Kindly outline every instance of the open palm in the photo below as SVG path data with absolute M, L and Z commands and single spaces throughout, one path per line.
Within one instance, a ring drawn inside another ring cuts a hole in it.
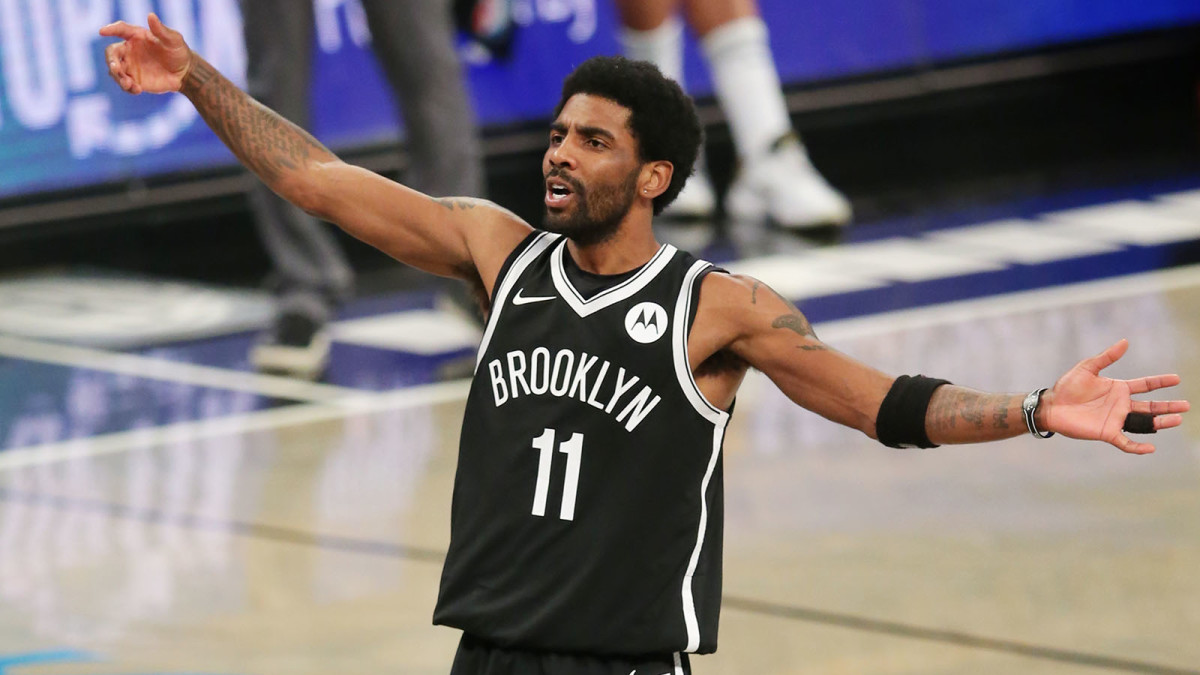
M 133 94 L 148 93 L 162 93 L 179 91 L 191 63 L 192 52 L 180 34 L 161 23 L 155 13 L 148 16 L 148 28 L 134 26 L 121 21 L 107 25 L 100 30 L 101 36 L 123 38 L 122 42 L 113 43 L 106 48 L 105 55 L 110 75 L 126 91 Z
M 1182 421 L 1181 414 L 1189 409 L 1188 401 L 1135 401 L 1131 396 L 1179 384 L 1179 375 L 1159 375 L 1127 380 L 1117 380 L 1101 376 L 1099 372 L 1123 356 L 1129 344 L 1123 339 L 1098 355 L 1080 362 L 1057 381 L 1049 395 L 1051 404 L 1047 410 L 1047 428 L 1072 438 L 1105 441 L 1126 452 L 1138 454 L 1153 452 L 1153 444 L 1134 442 L 1123 433 L 1126 415 L 1132 412 L 1153 416 L 1153 430 L 1178 426 Z

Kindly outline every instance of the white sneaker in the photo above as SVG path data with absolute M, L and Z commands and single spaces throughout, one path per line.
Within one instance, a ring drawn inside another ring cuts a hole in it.
M 700 220 L 710 218 L 713 214 L 716 202 L 715 193 L 710 180 L 702 166 L 698 166 L 693 174 L 687 181 L 678 196 L 662 213 L 661 217 L 680 220 Z
M 852 215 L 850 204 L 842 194 L 830 186 L 812 165 L 803 146 L 793 134 L 780 141 L 770 153 L 743 166 L 725 197 L 725 209 L 733 219 L 744 221 L 761 221 L 768 218 L 781 227 L 794 230 L 799 230 L 831 225 L 840 226 L 848 223 Z
M 250 355 L 251 364 L 259 371 L 313 380 L 320 377 L 328 365 L 332 341 L 322 325 L 303 315 L 294 313 L 284 313 L 277 321 L 272 330 L 253 346 Z

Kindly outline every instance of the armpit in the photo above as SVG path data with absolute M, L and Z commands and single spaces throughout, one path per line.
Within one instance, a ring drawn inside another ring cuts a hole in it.
M 472 266 L 461 266 L 456 272 L 460 281 L 465 284 L 467 293 L 474 302 L 478 315 L 486 321 L 490 310 L 490 299 L 483 282 L 477 270 Z
M 709 357 L 698 366 L 694 373 L 695 378 L 745 372 L 750 366 L 745 360 L 728 350 L 720 350 Z

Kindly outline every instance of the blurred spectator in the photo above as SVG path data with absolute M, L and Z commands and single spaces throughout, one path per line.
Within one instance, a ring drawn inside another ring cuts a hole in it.
M 407 132 L 408 167 L 403 183 L 430 196 L 480 196 L 484 190 L 481 151 L 475 122 L 454 45 L 450 0 L 362 0 L 377 57 L 397 97 Z M 319 222 L 259 185 L 250 197 L 261 239 L 273 262 L 279 314 L 271 331 L 252 348 L 251 361 L 257 369 L 312 378 L 320 376 L 327 364 L 330 342 L 324 328 L 336 309 L 353 292 L 353 271 L 329 229 Z M 249 93 L 303 128 L 309 126 L 314 11 L 313 0 L 242 0 L 248 60 Z
M 681 6 L 689 26 L 696 32 L 712 75 L 716 96 L 726 117 L 739 160 L 740 169 L 724 200 L 727 213 L 736 220 L 760 220 L 768 217 L 782 227 L 797 230 L 827 225 L 843 225 L 851 219 L 851 208 L 844 196 L 832 188 L 811 164 L 806 151 L 790 121 L 768 41 L 766 26 L 760 17 L 755 0 L 615 0 L 623 27 L 619 38 L 627 57 L 655 63 L 665 75 L 683 84 L 683 27 L 676 13 Z M 697 170 L 667 214 L 679 217 L 707 218 L 714 211 L 715 195 L 703 163 L 698 163 Z

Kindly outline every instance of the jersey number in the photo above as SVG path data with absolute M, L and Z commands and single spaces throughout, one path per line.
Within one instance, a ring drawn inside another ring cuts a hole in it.
M 558 451 L 567 456 L 567 461 L 561 507 L 559 516 L 563 520 L 572 521 L 574 516 L 584 435 L 580 433 L 573 433 L 570 439 L 559 444 Z M 556 435 L 556 430 L 548 428 L 532 441 L 532 446 L 540 452 L 536 487 L 532 509 L 532 515 L 545 517 Z

